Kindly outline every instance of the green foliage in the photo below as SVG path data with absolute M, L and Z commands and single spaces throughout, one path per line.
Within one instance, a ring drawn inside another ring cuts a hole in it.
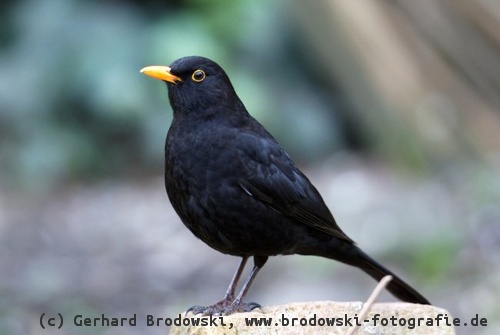
M 0 111 L 1 149 L 0 182 L 5 186 L 29 189 L 45 189 L 67 181 L 108 177 L 118 177 L 136 170 L 159 171 L 162 165 L 163 140 L 171 118 L 165 87 L 140 75 L 139 68 L 152 64 L 167 64 L 179 57 L 196 54 L 215 59 L 228 70 L 241 97 L 251 112 L 270 127 L 294 154 L 307 153 L 306 159 L 315 158 L 336 140 L 335 131 L 329 131 L 329 126 L 322 121 L 325 110 L 320 104 L 304 113 L 308 106 L 290 101 L 297 92 L 289 81 L 290 92 L 275 93 L 281 85 L 292 77 L 300 83 L 302 75 L 296 71 L 299 67 L 285 64 L 288 42 L 291 36 L 287 33 L 285 17 L 272 14 L 285 8 L 282 2 L 267 4 L 251 1 L 199 1 L 152 3 L 42 0 L 38 1 L 24 0 L 11 5 L 2 15 L 8 18 L 4 23 L 3 43 L 6 47 L 0 52 L 0 97 L 2 104 Z M 300 94 L 308 101 L 316 101 L 314 89 L 300 84 Z M 295 127 L 287 114 L 299 117 Z M 300 126 L 305 119 L 308 126 L 303 133 Z M 316 143 L 320 143 L 317 151 L 309 149 Z M 302 147 L 295 147 L 296 142 L 307 143 Z M 320 133 L 315 126 L 323 126 Z
M 462 243 L 458 240 L 456 235 L 449 235 L 444 237 L 440 236 L 428 242 L 420 248 L 421 252 L 417 257 L 415 264 L 415 273 L 426 274 L 426 281 L 429 283 L 434 283 L 438 286 L 450 278 L 450 274 L 455 265 Z

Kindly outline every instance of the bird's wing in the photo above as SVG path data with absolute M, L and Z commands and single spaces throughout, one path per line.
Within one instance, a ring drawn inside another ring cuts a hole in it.
M 247 172 L 247 178 L 240 178 L 239 185 L 247 194 L 264 203 L 276 211 L 299 222 L 341 239 L 351 242 L 353 241 L 339 228 L 319 193 L 304 174 L 300 171 L 282 148 L 274 141 L 255 137 L 247 142 L 244 158 L 245 164 L 244 168 Z

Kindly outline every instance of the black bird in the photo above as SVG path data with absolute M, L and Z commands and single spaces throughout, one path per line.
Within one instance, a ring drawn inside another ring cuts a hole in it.
M 396 297 L 409 303 L 430 304 L 428 300 L 402 280 L 362 251 L 339 227 L 317 190 L 268 131 L 250 115 L 236 93 L 225 71 L 215 62 L 203 57 L 192 56 L 178 59 L 169 66 L 151 66 L 141 69 L 142 73 L 166 82 L 171 106 L 173 110 L 173 120 L 166 139 L 165 150 L 165 184 L 167 193 L 173 207 L 187 228 L 196 236 L 213 248 L 225 254 L 242 257 L 241 262 L 223 299 L 210 307 L 196 306 L 189 309 L 195 313 L 212 314 L 227 314 L 248 311 L 260 306 L 255 303 L 246 303 L 242 301 L 256 275 L 266 262 L 269 256 L 295 254 L 320 256 L 339 261 L 359 268 L 377 280 L 389 274 L 394 278 L 386 288 Z M 254 258 L 254 267 L 239 294 L 235 297 L 235 289 L 249 256 Z

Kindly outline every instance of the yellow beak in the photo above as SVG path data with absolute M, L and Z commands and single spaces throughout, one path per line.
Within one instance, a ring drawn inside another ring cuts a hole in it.
M 170 67 L 164 66 L 148 66 L 141 69 L 140 72 L 145 74 L 151 77 L 165 81 L 170 83 L 175 84 L 178 82 L 182 81 L 182 79 L 170 73 L 171 70 Z

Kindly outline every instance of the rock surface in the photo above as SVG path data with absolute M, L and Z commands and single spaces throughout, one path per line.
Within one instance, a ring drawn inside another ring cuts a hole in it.
M 186 334 L 195 335 L 242 334 L 345 334 L 354 325 L 363 306 L 362 302 L 338 302 L 325 301 L 321 302 L 293 303 L 277 306 L 264 307 L 249 313 L 240 313 L 222 317 L 216 316 L 211 317 L 189 314 L 182 318 L 182 325 L 173 325 L 170 331 L 170 335 L 182 335 Z M 432 306 L 403 303 L 378 303 L 373 305 L 364 320 L 359 320 L 360 326 L 354 334 L 409 334 L 413 335 L 428 334 L 455 334 L 454 328 L 445 324 L 452 324 L 452 316 L 445 310 Z M 248 321 L 256 321 L 268 320 L 270 325 L 247 325 Z M 205 322 L 206 325 L 193 325 L 194 321 Z M 437 323 L 440 314 L 439 326 Z M 334 321 L 335 325 L 330 324 Z

